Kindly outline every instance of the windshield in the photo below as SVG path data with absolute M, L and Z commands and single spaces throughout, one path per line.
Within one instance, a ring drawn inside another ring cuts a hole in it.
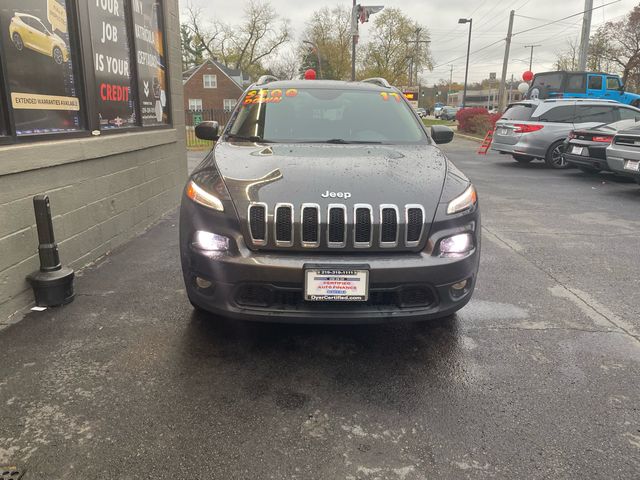
M 501 118 L 501 120 L 530 120 L 534 110 L 534 105 L 530 104 L 515 104 L 508 106 Z
M 249 90 L 242 100 L 240 110 L 227 132 L 229 137 L 254 141 L 282 142 L 377 143 L 401 144 L 426 143 L 427 138 L 410 106 L 395 92 L 384 92 L 368 90 L 342 89 L 271 89 Z

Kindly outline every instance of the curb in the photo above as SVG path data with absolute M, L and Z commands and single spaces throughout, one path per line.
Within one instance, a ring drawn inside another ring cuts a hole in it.
M 475 141 L 479 143 L 483 143 L 483 139 L 463 134 L 456 132 L 455 136 L 461 137 L 467 139 Z

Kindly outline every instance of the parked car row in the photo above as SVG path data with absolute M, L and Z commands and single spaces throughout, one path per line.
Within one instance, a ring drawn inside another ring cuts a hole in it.
M 442 120 L 447 120 L 452 121 L 456 119 L 456 115 L 460 108 L 458 107 L 444 106 L 440 112 L 439 117 Z
M 640 109 L 611 100 L 577 99 L 564 99 L 530 100 L 513 103 L 507 109 L 496 125 L 491 149 L 504 154 L 511 154 L 516 161 L 526 163 L 539 159 L 543 160 L 552 168 L 560 169 L 575 166 L 588 173 L 595 173 L 606 170 L 638 178 L 639 173 L 640 148 Z

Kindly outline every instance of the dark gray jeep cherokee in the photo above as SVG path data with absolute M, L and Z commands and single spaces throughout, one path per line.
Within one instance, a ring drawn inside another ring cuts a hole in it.
M 475 286 L 480 250 L 480 217 L 476 192 L 468 180 L 434 144 L 450 142 L 454 133 L 445 127 L 432 127 L 430 135 L 403 95 L 381 78 L 354 82 L 297 80 L 281 82 L 271 77 L 262 78 L 245 92 L 224 130 L 219 132 L 216 122 L 205 122 L 196 127 L 198 137 L 218 140 L 213 149 L 193 172 L 185 188 L 180 213 L 180 250 L 187 295 L 195 308 L 238 319 L 316 323 L 365 323 L 404 319 L 419 320 L 447 316 L 463 307 L 469 300 Z

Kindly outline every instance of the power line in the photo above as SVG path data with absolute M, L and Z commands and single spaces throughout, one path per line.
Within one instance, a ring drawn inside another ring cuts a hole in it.
M 561 22 L 567 19 L 582 15 L 588 11 L 596 10 L 611 5 L 615 3 L 618 3 L 622 0 L 616 0 L 591 9 L 582 11 L 562 18 L 545 24 L 527 29 L 514 33 L 513 36 L 541 28 L 554 24 Z

